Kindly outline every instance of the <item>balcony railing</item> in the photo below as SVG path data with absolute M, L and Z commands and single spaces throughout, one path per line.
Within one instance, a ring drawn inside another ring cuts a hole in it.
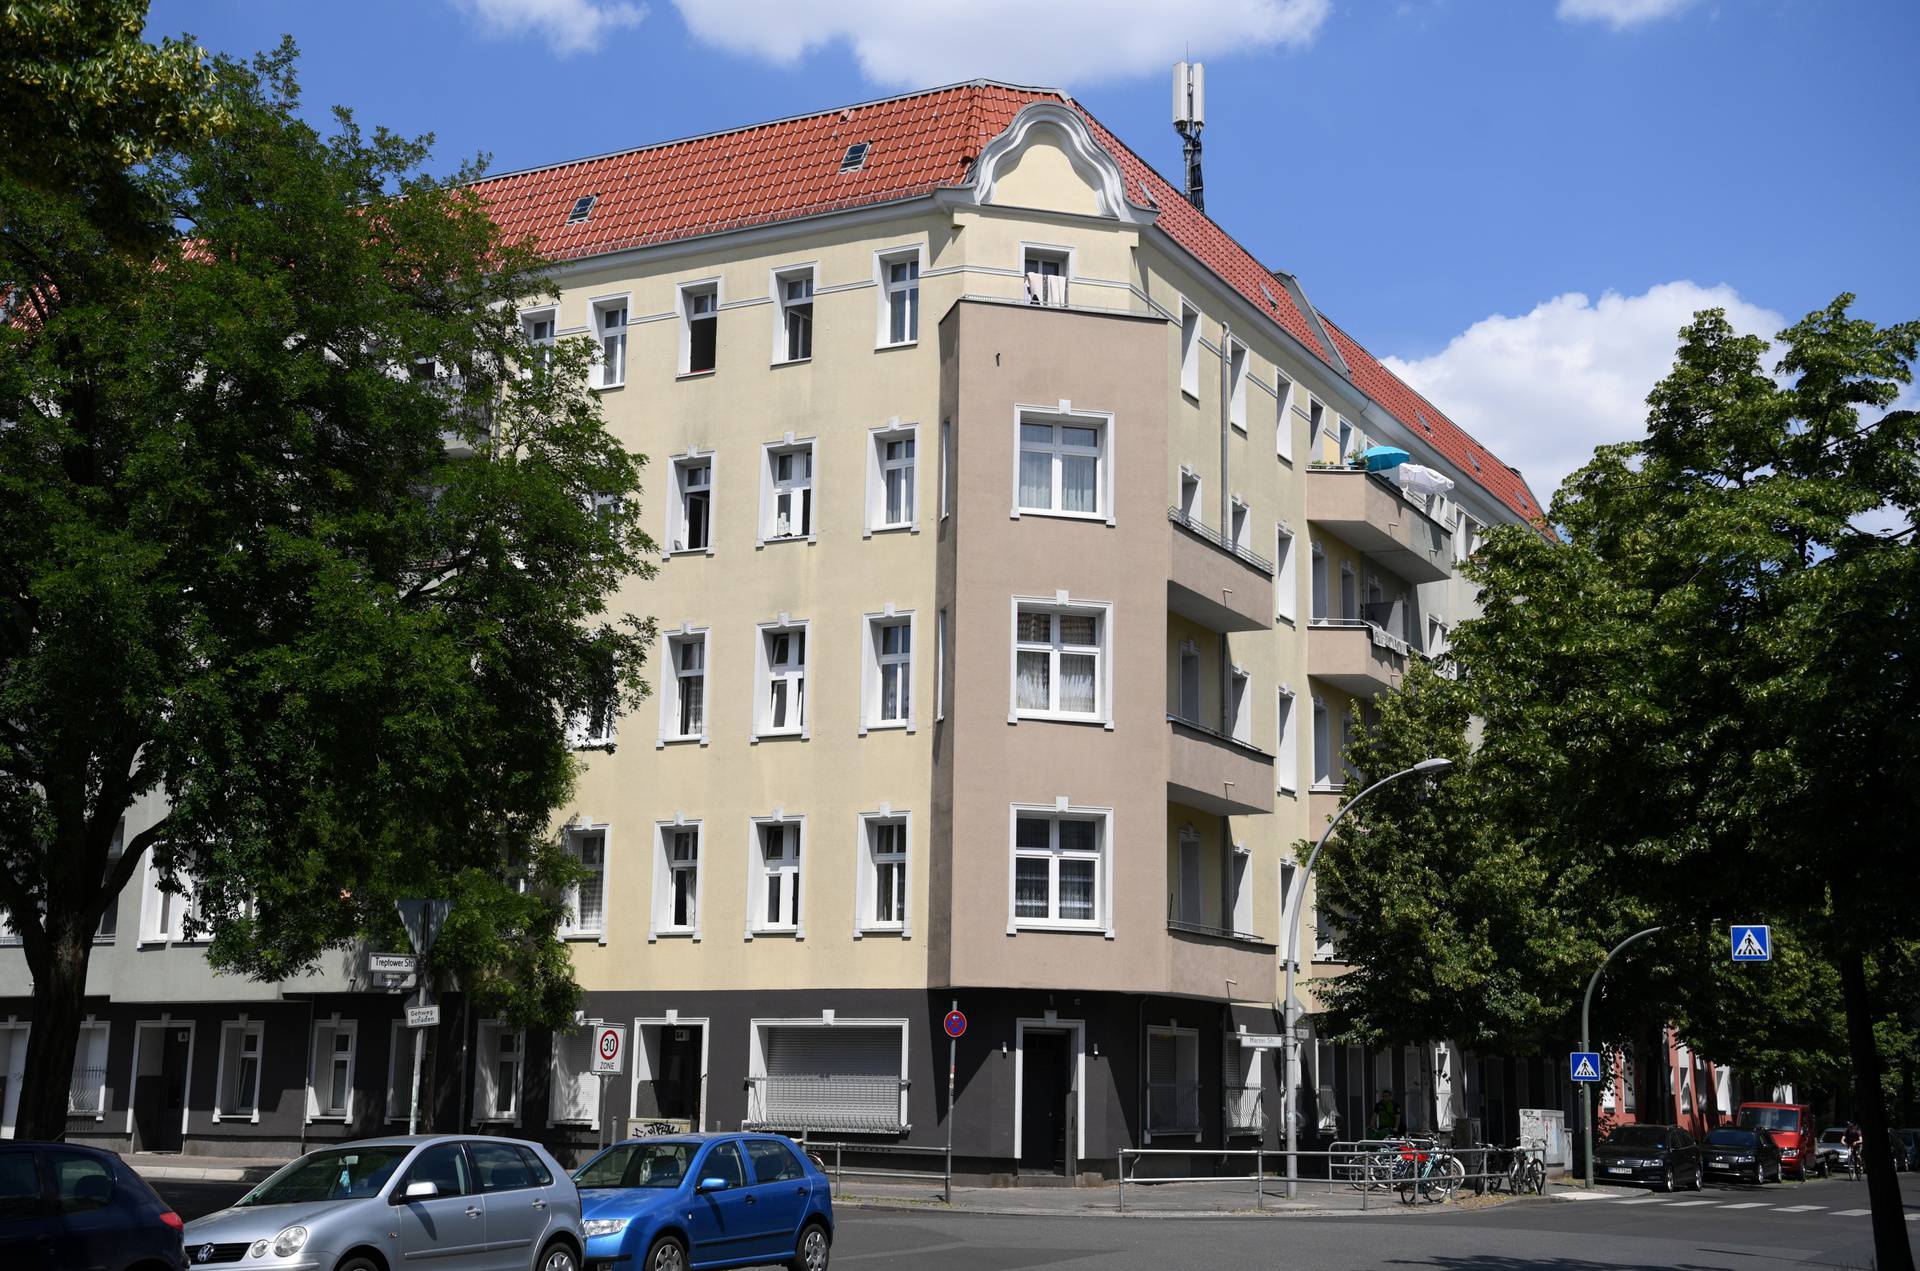
M 1259 1085 L 1230 1085 L 1224 1088 L 1227 1129 L 1232 1134 L 1256 1134 L 1264 1132 L 1266 1119 L 1261 1099 L 1262 1089 Z
M 1253 551 L 1225 540 L 1218 531 L 1207 525 L 1197 517 L 1190 516 L 1177 506 L 1168 506 L 1169 521 L 1270 576 L 1275 572 L 1273 563 Z
M 102 1110 L 101 1104 L 105 1072 L 104 1068 L 86 1068 L 75 1070 L 70 1083 L 69 1098 L 69 1115 L 90 1116 L 99 1114 Z
M 741 1128 L 755 1130 L 855 1133 L 900 1133 L 906 1128 L 901 1117 L 902 1095 L 910 1084 L 903 1078 L 862 1074 L 827 1074 L 808 1076 L 771 1076 L 747 1078 L 748 1115 Z
M 1201 1130 L 1199 1083 L 1195 1081 L 1149 1081 L 1148 1089 L 1147 1132 L 1152 1133 L 1179 1133 L 1198 1134 Z

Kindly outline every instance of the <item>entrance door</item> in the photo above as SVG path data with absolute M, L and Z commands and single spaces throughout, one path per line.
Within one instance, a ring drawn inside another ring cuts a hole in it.
M 686 1122 L 695 1129 L 701 1128 L 699 1103 L 702 1042 L 701 1025 L 667 1025 L 661 1027 L 660 1056 L 656 1079 L 661 1118 Z
M 1024 1030 L 1022 1045 L 1020 1169 L 1024 1172 L 1064 1173 L 1068 1163 L 1069 1100 L 1072 1096 L 1070 1036 L 1065 1032 Z
M 183 1121 L 192 1033 L 189 1029 L 173 1026 L 148 1029 L 142 1039 L 141 1071 L 135 1082 L 135 1118 L 140 1150 L 151 1152 L 180 1152 L 183 1142 Z

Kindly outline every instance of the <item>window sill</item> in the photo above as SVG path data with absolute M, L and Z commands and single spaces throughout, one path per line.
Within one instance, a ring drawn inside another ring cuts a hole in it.
M 870 721 L 862 724 L 862 732 L 911 730 L 913 721 L 905 720 L 886 720 L 884 721 Z
M 589 391 L 596 393 L 616 391 L 626 388 L 626 384 L 623 381 L 618 383 L 593 385 L 589 386 Z
M 1107 930 L 1104 926 L 1096 923 L 1061 921 L 1049 921 L 1037 919 L 1015 919 L 1013 935 L 1022 932 L 1039 932 L 1073 934 L 1104 935 Z
M 769 535 L 764 537 L 759 541 L 758 546 L 763 547 L 776 544 L 787 543 L 813 543 L 817 537 L 813 534 L 789 534 L 787 535 Z
M 910 938 L 904 924 L 894 924 L 892 925 L 877 925 L 863 926 L 856 929 L 856 935 L 863 938 L 876 936 L 904 938 Z
M 710 740 L 706 734 L 680 736 L 670 735 L 658 738 L 661 747 L 677 745 L 693 745 L 706 746 Z
M 573 751 L 604 751 L 610 754 L 615 750 L 616 743 L 614 739 L 609 738 L 605 739 L 595 739 L 582 741 L 571 746 Z
M 704 379 L 712 376 L 716 373 L 714 367 L 703 370 L 679 372 L 676 376 L 676 381 L 683 381 Z
M 1100 512 L 1087 513 L 1039 508 L 1017 507 L 1013 514 L 1015 518 L 1032 516 L 1086 522 L 1113 524 L 1113 519 Z
M 711 556 L 715 553 L 711 545 L 701 547 L 673 548 L 666 551 L 661 555 L 666 558 L 685 556 Z
M 1276 794 L 1298 799 L 1298 792 L 1297 788 L 1289 786 L 1282 786 L 1277 788 Z
M 605 931 L 562 931 L 557 933 L 562 940 L 567 942 L 586 943 L 590 942 L 605 943 L 606 935 Z
M 1073 714 L 1016 710 L 1009 723 L 1016 724 L 1021 721 L 1044 722 L 1051 722 L 1112 727 L 1111 721 L 1101 716 L 1095 715 Z
M 768 927 L 764 928 L 756 927 L 750 933 L 749 938 L 787 938 L 798 939 L 802 937 L 799 927 Z
M 1183 385 L 1180 390 L 1181 396 L 1197 406 L 1200 400 L 1197 390 L 1189 389 Z
M 1291 455 L 1283 454 L 1276 452 L 1276 459 L 1280 462 L 1286 465 L 1290 469 L 1294 467 L 1294 461 Z
M 510 1115 L 490 1115 L 476 1118 L 476 1123 L 484 1125 L 499 1125 L 516 1126 L 520 1123 L 518 1116 Z
M 808 734 L 802 729 L 786 729 L 757 731 L 753 735 L 753 740 L 793 739 L 808 740 Z
M 906 532 L 910 533 L 917 532 L 917 525 L 911 522 L 892 524 L 885 524 L 867 527 L 864 535 L 870 537 L 875 535 Z
M 1290 628 L 1297 628 L 1297 622 L 1295 616 L 1288 614 L 1276 614 L 1275 622 L 1284 624 Z
M 916 347 L 919 342 L 915 339 L 894 343 L 880 343 L 875 346 L 875 352 L 885 352 Z
M 307 1123 L 339 1123 L 344 1124 L 350 1119 L 347 1113 L 317 1113 L 307 1118 Z
M 1247 424 L 1243 421 L 1234 421 L 1230 420 L 1230 426 L 1233 431 L 1243 436 L 1247 435 Z
M 657 939 L 686 939 L 693 940 L 699 938 L 699 932 L 693 928 L 669 927 L 656 930 L 652 935 Z
M 775 369 L 809 364 L 813 360 L 811 356 L 799 358 L 785 359 L 776 359 L 770 363 L 770 368 Z

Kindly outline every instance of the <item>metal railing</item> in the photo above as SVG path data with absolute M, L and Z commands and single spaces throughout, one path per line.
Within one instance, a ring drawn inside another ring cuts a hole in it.
M 902 1097 L 910 1082 L 900 1077 L 854 1074 L 751 1076 L 744 1083 L 748 1092 L 748 1115 L 741 1128 L 810 1133 L 900 1133 L 908 1128 L 902 1116 Z
M 1207 525 L 1197 517 L 1191 516 L 1177 506 L 1168 506 L 1168 520 L 1270 576 L 1274 574 L 1274 564 L 1265 558 L 1245 547 L 1226 541 L 1218 531 Z
M 857 1142 L 815 1139 L 803 1132 L 798 1140 L 802 1148 L 828 1176 L 833 1195 L 837 1198 L 842 1194 L 844 1180 L 847 1176 L 884 1181 L 941 1181 L 944 1202 L 952 1203 L 952 1151 L 950 1146 L 936 1147 L 886 1143 Z M 844 1159 L 848 1154 L 874 1156 L 937 1156 L 941 1158 L 940 1172 L 910 1170 L 881 1166 L 863 1167 L 857 1159 L 850 1168 Z
M 70 1081 L 68 1105 L 69 1115 L 96 1115 L 102 1112 L 103 1085 L 105 1076 L 105 1068 L 85 1068 L 75 1070 Z
M 1226 1127 L 1229 1134 L 1246 1134 L 1263 1132 L 1268 1121 L 1261 1100 L 1263 1087 L 1256 1085 L 1227 1085 L 1223 1091 L 1226 1114 Z
M 1329 1196 L 1347 1188 L 1359 1192 L 1359 1209 L 1367 1211 L 1376 1195 L 1396 1195 L 1401 1203 L 1444 1203 L 1463 1187 L 1483 1194 L 1522 1177 L 1544 1188 L 1544 1144 L 1537 1141 L 1504 1149 L 1484 1144 L 1452 1149 L 1426 1138 L 1336 1142 L 1324 1150 L 1293 1152 L 1301 1163 L 1323 1167 L 1310 1179 L 1285 1175 L 1288 1153 L 1281 1149 L 1151 1148 L 1121 1149 L 1117 1154 L 1116 1182 L 1119 1211 L 1127 1210 L 1127 1189 L 1186 1183 L 1252 1183 L 1255 1209 L 1263 1209 L 1270 1184 L 1296 1188 L 1307 1181 L 1318 1185 Z M 1252 1173 L 1138 1173 L 1142 1162 L 1170 1162 L 1176 1158 L 1221 1162 L 1235 1160 L 1251 1162 Z M 1541 1162 L 1536 1169 L 1527 1170 L 1526 1161 Z

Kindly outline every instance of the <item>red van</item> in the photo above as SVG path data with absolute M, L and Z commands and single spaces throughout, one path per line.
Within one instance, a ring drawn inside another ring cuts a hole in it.
M 1769 1131 L 1780 1148 L 1781 1172 L 1805 1180 L 1819 1164 L 1814 1147 L 1816 1133 L 1810 1105 L 1763 1102 L 1744 1102 L 1737 1108 L 1737 1124 L 1744 1129 L 1764 1129 Z

